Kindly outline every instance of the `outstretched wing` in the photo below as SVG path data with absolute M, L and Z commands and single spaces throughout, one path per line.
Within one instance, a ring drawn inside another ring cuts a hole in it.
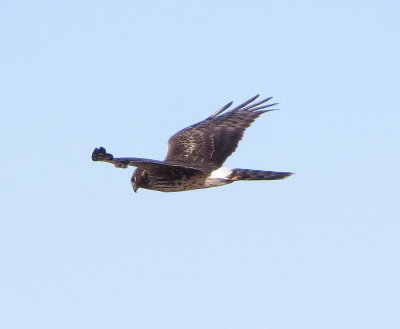
M 169 163 L 150 159 L 140 158 L 132 158 L 128 157 L 118 158 L 114 158 L 112 154 L 106 152 L 106 149 L 103 147 L 99 147 L 94 150 L 92 154 L 92 160 L 106 162 L 114 164 L 118 168 L 127 168 L 128 166 L 132 166 L 140 168 L 152 173 L 157 174 L 169 173 L 176 174 L 182 173 L 189 174 L 200 173 L 202 172 L 198 169 L 182 165 Z
M 220 167 L 225 161 L 236 149 L 240 140 L 242 139 L 245 129 L 249 127 L 253 121 L 263 113 L 270 111 L 265 109 L 278 104 L 264 104 L 272 98 L 272 97 L 253 103 L 260 96 L 257 95 L 247 101 L 224 114 L 220 114 L 232 106 L 232 101 L 206 119 L 200 122 L 190 126 L 178 132 L 169 139 L 168 146 L 168 152 L 165 161 L 168 162 L 184 164 L 194 164 L 212 169 Z

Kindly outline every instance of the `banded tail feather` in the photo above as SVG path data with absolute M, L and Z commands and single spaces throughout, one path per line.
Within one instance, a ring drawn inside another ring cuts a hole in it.
M 284 172 L 264 171 L 260 170 L 242 169 L 236 168 L 234 169 L 233 169 L 231 174 L 229 178 L 230 179 L 234 181 L 237 180 L 276 180 L 283 179 L 293 174 L 289 172 Z

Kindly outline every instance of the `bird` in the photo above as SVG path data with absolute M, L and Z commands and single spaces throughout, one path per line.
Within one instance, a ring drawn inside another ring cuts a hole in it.
M 292 172 L 279 172 L 236 168 L 232 169 L 222 166 L 226 159 L 235 151 L 247 128 L 262 114 L 273 111 L 272 107 L 279 103 L 268 103 L 272 97 L 256 101 L 259 95 L 257 95 L 230 110 L 228 110 L 234 102 L 230 102 L 204 120 L 180 130 L 168 139 L 168 151 L 164 161 L 142 158 L 128 157 L 116 158 L 103 147 L 95 148 L 92 154 L 92 160 L 111 163 L 118 168 L 136 167 L 131 179 L 131 183 L 135 193 L 140 188 L 164 192 L 177 192 L 214 187 L 230 184 L 236 181 L 267 180 L 278 180 L 291 176 Z

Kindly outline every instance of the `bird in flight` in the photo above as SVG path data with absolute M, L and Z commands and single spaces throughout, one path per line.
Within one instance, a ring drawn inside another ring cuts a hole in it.
M 116 158 L 103 147 L 95 148 L 92 154 L 92 160 L 112 163 L 118 168 L 136 167 L 131 179 L 132 187 L 135 192 L 140 188 L 166 192 L 176 192 L 220 186 L 241 180 L 276 180 L 286 178 L 293 173 L 243 169 L 230 169 L 222 166 L 225 161 L 236 149 L 245 131 L 261 114 L 272 111 L 271 107 L 278 103 L 266 104 L 272 97 L 254 102 L 260 95 L 256 95 L 238 106 L 226 112 L 233 102 L 229 103 L 207 118 L 176 133 L 168 140 L 168 152 L 164 161 L 130 157 Z

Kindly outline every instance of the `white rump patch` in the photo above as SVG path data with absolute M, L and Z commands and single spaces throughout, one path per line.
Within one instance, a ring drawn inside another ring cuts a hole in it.
M 224 179 L 228 178 L 230 174 L 231 174 L 233 170 L 229 168 L 225 167 L 221 167 L 211 172 L 211 174 L 209 177 L 209 178 L 214 179 Z

